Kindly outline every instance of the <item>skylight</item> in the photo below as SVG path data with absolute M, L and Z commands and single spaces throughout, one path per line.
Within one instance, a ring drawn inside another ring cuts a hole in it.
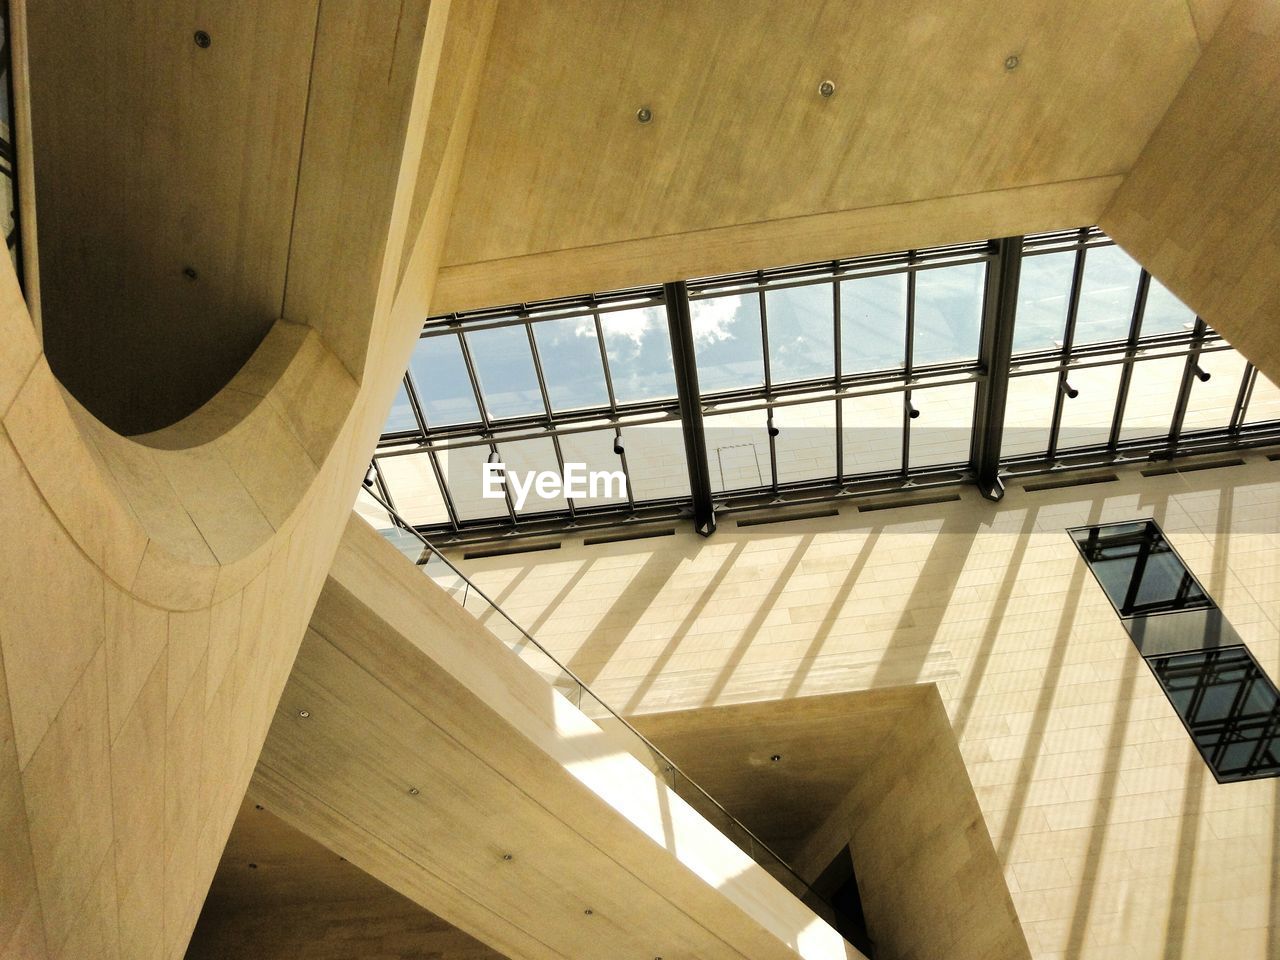
M 434 317 L 427 320 L 375 454 L 373 477 L 404 517 L 427 532 L 466 537 L 694 516 L 707 533 L 717 512 L 755 505 L 972 481 L 999 497 L 999 478 L 1280 440 L 1280 391 L 1100 231 L 1084 228 L 1062 233 L 829 262 Z M 495 461 L 508 471 L 562 474 L 567 463 L 592 472 L 626 474 L 625 495 L 572 496 L 545 488 L 518 505 L 510 494 L 487 497 L 482 477 Z M 692 346 L 691 364 L 683 366 L 672 338 Z M 1002 275 L 1019 275 L 1016 298 Z

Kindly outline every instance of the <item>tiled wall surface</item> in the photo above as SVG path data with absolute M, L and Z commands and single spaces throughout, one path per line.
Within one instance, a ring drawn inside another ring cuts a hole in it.
M 839 517 L 736 529 L 730 520 L 709 540 L 684 529 L 669 537 L 588 547 L 570 539 L 557 551 L 465 561 L 464 570 L 618 709 L 638 713 L 924 682 L 937 682 L 1033 954 L 1039 960 L 1142 960 L 1218 957 L 1252 960 L 1280 955 L 1280 894 L 1272 866 L 1280 832 L 1276 780 L 1218 786 L 1064 529 L 1082 524 L 1153 516 L 1274 680 L 1280 670 L 1280 470 L 1256 453 L 1245 465 L 1147 478 L 1128 470 L 1116 482 L 1032 493 L 1013 488 L 999 506 L 966 489 L 962 501 L 862 514 L 847 507 Z

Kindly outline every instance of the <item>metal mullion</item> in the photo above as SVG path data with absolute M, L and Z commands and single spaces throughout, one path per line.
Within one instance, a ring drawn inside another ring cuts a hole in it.
M 619 454 L 626 480 L 625 488 L 629 508 L 632 514 L 635 514 L 636 506 L 631 479 L 632 477 L 624 443 Z M 621 430 L 619 426 L 615 425 L 615 438 L 620 442 L 622 441 Z
M 1206 326 L 1203 320 L 1197 315 L 1192 333 L 1191 349 L 1188 351 L 1170 426 L 1168 441 L 1168 447 L 1171 452 L 1176 449 L 1180 438 L 1194 380 L 1194 374 L 1201 354 L 1200 345 Z
M 757 293 L 761 329 L 765 399 L 771 399 L 772 383 L 767 316 L 766 295 L 764 284 L 763 272 L 761 270 L 759 282 L 761 286 Z M 769 456 L 771 471 L 771 489 L 776 493 L 778 486 L 776 443 L 775 438 L 767 428 L 766 432 L 769 448 Z M 772 420 L 772 407 L 766 405 L 766 427 Z
M 716 525 L 707 454 L 692 331 L 690 304 L 684 281 L 665 284 L 664 290 L 674 370 L 683 428 L 683 434 L 693 507 L 695 528 L 700 535 L 709 536 L 715 531 Z
M 1087 234 L 1087 230 L 1081 230 L 1081 244 L 1076 249 L 1061 351 L 1061 364 L 1051 421 L 1046 457 L 1049 461 L 1056 457 L 1064 402 L 1067 367 L 1070 362 L 1079 307 L 1085 265 L 1086 247 L 1083 242 Z
M 456 532 L 459 528 L 460 519 L 436 452 L 429 441 L 429 430 L 424 412 L 412 377 L 407 370 L 404 376 L 405 389 L 415 420 L 418 424 L 421 441 L 426 446 L 428 459 L 443 499 L 450 524 Z
M 468 342 L 462 331 L 458 330 L 454 332 L 458 338 L 462 355 L 476 401 L 484 433 L 489 439 L 489 445 L 492 452 L 500 457 L 493 439 L 493 432 L 479 384 Z M 513 528 L 519 525 L 509 487 L 504 478 L 503 488 L 504 492 L 504 500 L 507 506 Z
M 1231 421 L 1228 428 L 1229 435 L 1238 434 L 1243 425 L 1244 421 L 1256 382 L 1258 371 L 1253 364 L 1246 361 L 1246 368 L 1233 410 Z
M 611 366 L 607 354 L 600 315 L 598 311 L 593 313 L 593 319 L 594 327 L 597 338 L 597 344 L 601 358 L 610 410 L 615 417 L 619 411 L 611 373 Z
M 1140 331 L 1151 277 L 1147 271 L 1141 270 L 1125 352 L 1111 428 L 1107 445 L 1113 451 L 1118 443 L 1122 427 L 1135 360 L 1140 340 Z
M 916 284 L 916 271 L 909 271 L 907 275 L 906 325 L 904 351 L 904 379 L 906 386 L 904 393 L 902 415 L 903 432 L 902 441 L 901 472 L 904 479 L 909 475 L 910 465 L 910 428 L 911 420 L 909 412 L 912 405 L 912 394 L 911 387 L 914 364 L 914 343 Z M 910 249 L 907 253 L 909 264 L 915 259 L 916 251 Z
M 983 323 L 981 335 L 981 362 L 985 372 L 976 388 L 970 460 L 982 497 L 996 502 L 1004 496 L 1004 486 L 999 476 L 1001 451 L 1008 391 L 1021 262 L 1021 237 L 1010 237 L 996 241 L 997 256 L 988 263 L 984 286 Z
M 531 323 L 526 322 L 525 328 L 541 396 L 546 414 L 548 430 L 554 431 L 556 425 L 538 349 Z M 551 438 L 561 478 L 565 476 L 565 464 L 558 434 L 551 432 Z M 576 519 L 576 511 L 573 499 L 566 495 L 565 498 L 571 522 Z
M 843 387 L 842 345 L 842 303 L 840 290 L 841 280 L 832 279 L 833 317 L 834 371 L 834 379 L 837 395 Z M 839 485 L 844 481 L 843 458 L 843 399 L 834 399 L 836 463 L 836 480 Z M 833 263 L 833 278 L 835 274 L 835 267 Z

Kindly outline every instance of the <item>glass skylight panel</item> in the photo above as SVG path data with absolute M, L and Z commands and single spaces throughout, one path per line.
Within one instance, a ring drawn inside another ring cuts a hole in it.
M 410 368 L 414 387 L 418 395 L 428 427 L 436 427 L 464 423 L 477 422 L 481 419 L 457 334 L 423 336 L 417 343 L 410 362 Z
M 1243 422 L 1252 424 L 1276 420 L 1280 420 L 1280 389 L 1259 370 L 1256 375 L 1252 391 L 1250 395 Z
M 562 475 L 553 440 L 547 436 L 499 443 L 497 452 L 506 471 L 506 485 L 515 503 L 517 515 L 526 515 L 558 510 L 567 510 L 568 503 L 559 486 L 545 487 L 538 483 L 539 478 L 557 478 Z M 519 498 L 523 490 L 523 503 Z
M 655 306 L 631 310 L 601 313 L 601 323 L 615 398 L 620 405 L 676 397 L 676 391 L 672 355 L 665 308 Z
M 832 377 L 834 373 L 834 295 L 832 283 L 807 285 L 766 291 L 766 309 L 771 379 L 772 383 L 780 383 Z
M 848 478 L 901 470 L 903 451 L 903 420 L 904 400 L 901 392 L 892 392 L 851 397 L 842 401 L 843 474 Z
M 1192 330 L 1195 320 L 1195 314 L 1153 277 L 1150 281 L 1140 332 L 1141 337 L 1188 333 Z
M 916 272 L 913 355 L 913 367 L 973 359 L 977 357 L 981 326 L 984 280 L 986 267 L 985 263 L 971 263 L 940 268 L 922 269 Z
M 1209 607 L 1213 604 L 1153 521 L 1145 520 L 1071 530 L 1071 535 L 1121 618 Z
M 476 520 L 510 516 L 505 498 L 485 498 L 483 488 L 484 470 L 490 451 L 487 445 L 474 445 L 465 447 L 437 450 L 437 456 L 448 492 L 460 520 Z
M 777 406 L 773 411 L 773 420 L 778 433 L 775 439 L 778 479 L 780 484 L 836 478 L 835 400 Z
M 1066 325 L 1072 279 L 1076 255 L 1073 250 L 1024 257 L 1021 266 L 1013 344 L 1013 351 L 1015 355 L 1061 348 Z
M 756 292 L 691 300 L 690 309 L 700 391 L 704 394 L 762 386 L 764 382 L 764 362 L 759 299 Z
M 1011 377 L 1008 389 L 1001 445 L 1002 456 L 1008 458 L 1047 452 L 1055 401 L 1058 391 L 1058 372 L 1054 372 Z
M 408 394 L 402 380 L 395 396 L 386 422 L 383 428 L 383 434 L 418 430 L 418 424 L 412 409 Z
M 624 471 L 624 460 L 614 449 L 616 435 L 612 424 L 601 421 L 600 428 L 585 432 L 571 432 L 561 435 L 559 439 L 562 454 L 566 463 L 582 463 L 588 476 L 588 497 L 574 499 L 575 506 L 586 508 L 627 502 L 626 491 L 615 484 L 606 485 L 602 480 L 595 486 L 595 495 L 590 494 L 589 477 L 591 473 L 609 473 Z M 642 445 L 640 449 L 626 452 L 626 466 L 633 470 L 645 468 L 646 448 Z
M 638 501 L 645 501 L 689 497 L 690 490 L 683 431 L 678 422 L 623 427 L 621 432 L 625 447 L 633 496 Z
M 1068 373 L 1068 383 L 1079 394 L 1074 398 L 1064 396 L 1058 438 L 1058 449 L 1063 450 L 1106 443 L 1110 435 L 1122 369 L 1119 365 L 1072 369 Z
M 766 412 L 763 408 L 739 411 L 710 413 L 706 416 L 704 431 L 712 489 L 718 493 L 770 486 L 772 482 L 772 474 Z
M 1199 430 L 1223 428 L 1229 425 L 1235 403 L 1241 387 L 1247 365 L 1245 358 L 1233 349 L 1200 354 L 1198 361 L 1199 368 L 1210 374 L 1210 380 L 1203 382 L 1193 377 L 1182 428 L 1183 433 Z
M 910 421 L 910 452 L 909 465 L 911 469 L 964 463 L 969 460 L 972 438 L 974 387 L 972 382 L 912 390 L 911 402 L 919 412 L 919 417 Z
M 532 325 L 551 406 L 556 410 L 607 407 L 609 403 L 599 342 L 593 317 L 583 317 L 542 321 Z
M 1089 248 L 1085 253 L 1084 271 L 1073 341 L 1075 345 L 1123 340 L 1128 337 L 1135 304 L 1137 287 L 1141 270 L 1138 264 L 1116 245 Z
M 907 287 L 907 274 L 900 273 L 845 280 L 840 283 L 841 311 L 841 366 L 843 375 L 872 371 L 900 369 L 905 362 Z
M 525 416 L 545 412 L 526 330 L 522 324 L 474 330 L 464 334 L 471 352 L 483 400 L 490 419 Z
M 1186 364 L 1186 357 L 1179 356 L 1141 360 L 1134 363 L 1122 418 L 1119 439 L 1123 441 L 1141 438 L 1160 438 L 1169 434 Z
M 384 457 L 378 460 L 378 467 L 398 513 L 412 525 L 434 525 L 447 523 L 449 518 L 445 502 L 428 454 L 424 453 Z

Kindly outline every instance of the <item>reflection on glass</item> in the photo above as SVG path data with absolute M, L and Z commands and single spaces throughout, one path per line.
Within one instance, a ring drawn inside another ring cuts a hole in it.
M 566 433 L 560 437 L 561 450 L 565 463 L 583 463 L 587 472 L 611 473 L 624 470 L 622 458 L 613 450 L 615 435 L 612 425 L 601 423 L 601 429 L 584 432 Z M 584 498 L 574 498 L 574 507 L 587 507 L 626 502 L 626 491 L 616 484 L 609 488 L 602 482 L 596 486 L 594 497 L 588 487 L 588 496 Z M 628 464 L 642 469 L 645 450 L 626 451 Z
M 1110 366 L 1073 369 L 1068 372 L 1068 382 L 1079 394 L 1074 398 L 1064 397 L 1058 439 L 1058 449 L 1063 450 L 1106 443 L 1109 439 L 1122 367 Z
M 1280 389 L 1267 377 L 1258 370 L 1243 422 L 1251 424 L 1280 420 Z
M 913 390 L 912 402 L 921 415 L 910 423 L 910 452 L 909 465 L 911 469 L 962 463 L 969 461 L 973 426 L 974 384 L 967 383 L 954 385 Z
M 899 393 L 884 393 L 849 398 L 842 401 L 843 471 L 846 478 L 902 470 L 903 395 Z
M 894 274 L 843 281 L 840 285 L 841 309 L 841 366 L 844 374 L 901 368 L 905 362 L 907 283 L 906 274 Z
M 1070 533 L 1107 595 L 1122 617 L 1213 607 L 1212 603 L 1168 543 L 1156 523 L 1148 520 L 1074 529 Z
M 1149 663 L 1176 710 L 1186 724 L 1200 753 L 1222 783 L 1280 775 L 1280 694 L 1243 645 L 1150 658 Z
M 672 356 L 665 308 L 659 306 L 601 314 L 601 323 L 615 396 L 618 403 L 623 404 L 670 398 L 676 395 Z
M 469 332 L 465 334 L 475 366 L 483 400 L 490 418 L 494 419 L 527 415 L 545 412 L 525 328 L 517 325 Z
M 383 434 L 411 431 L 417 431 L 418 425 L 411 406 L 407 392 L 402 381 L 398 389 L 382 431 Z
M 535 479 L 562 478 L 552 438 L 540 437 L 498 444 L 498 452 L 507 473 L 506 483 L 514 501 L 518 515 L 527 515 L 553 510 L 566 510 L 568 505 L 559 485 L 539 486 Z M 523 502 L 519 499 L 523 490 Z
M 417 526 L 447 523 L 449 518 L 443 497 L 428 455 L 422 453 L 378 458 L 379 469 L 398 513 L 410 523 Z
M 1190 332 L 1194 324 L 1195 314 L 1153 277 L 1149 284 L 1140 333 L 1144 337 L 1169 334 Z
M 1086 249 L 1084 272 L 1073 343 L 1077 345 L 1127 339 L 1129 334 L 1140 271 L 1140 266 L 1118 247 L 1112 245 Z
M 834 313 L 832 284 L 822 284 L 767 291 L 766 296 L 766 310 L 769 341 L 771 380 L 775 383 L 833 377 L 834 373 Z
M 637 501 L 663 499 L 690 496 L 690 490 L 682 426 L 677 422 L 623 427 L 622 432 L 627 458 L 633 495 Z
M 410 363 L 411 374 L 428 427 L 476 422 L 480 420 L 473 389 L 468 375 L 457 335 L 452 333 L 421 338 L 416 344 Z
M 1061 348 L 1065 329 L 1075 257 L 1073 250 L 1026 257 L 1022 260 L 1018 292 L 1013 348 L 1014 355 Z
M 834 479 L 836 474 L 835 401 L 816 402 L 783 406 L 774 409 L 773 417 L 778 433 L 775 442 L 779 483 Z
M 608 397 L 598 340 L 593 319 L 588 317 L 545 321 L 534 324 L 533 329 L 552 410 L 561 410 L 608 406 Z
M 1010 378 L 1008 389 L 1001 447 L 1001 457 L 1014 457 L 1047 452 L 1057 386 L 1058 374 L 1054 372 Z
M 752 489 L 771 485 L 772 478 L 766 410 L 761 409 L 723 413 L 705 417 L 704 433 L 712 490 L 718 492 Z
M 941 268 L 920 270 L 916 276 L 914 328 L 913 365 L 917 367 L 961 360 L 972 360 L 977 357 L 982 311 L 985 263 L 973 263 Z
M 700 392 L 706 394 L 720 391 L 761 386 L 764 382 L 763 347 L 761 335 L 758 295 L 752 294 L 721 296 L 691 302 L 690 307 Z
M 1183 376 L 1186 362 L 1184 357 L 1142 360 L 1134 363 L 1122 419 L 1120 439 L 1125 440 L 1147 437 L 1163 437 L 1169 434 L 1173 413 Z
M 509 515 L 505 497 L 488 498 L 484 496 L 484 469 L 490 450 L 487 445 L 450 449 L 440 449 L 437 454 L 445 482 L 460 520 L 483 519 Z
M 1245 372 L 1247 364 L 1243 356 L 1233 349 L 1202 354 L 1197 362 L 1200 368 L 1210 374 L 1211 379 L 1205 382 L 1193 377 L 1182 429 L 1183 433 L 1204 429 L 1223 428 L 1229 425 Z

